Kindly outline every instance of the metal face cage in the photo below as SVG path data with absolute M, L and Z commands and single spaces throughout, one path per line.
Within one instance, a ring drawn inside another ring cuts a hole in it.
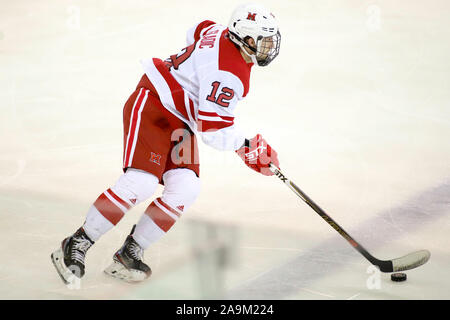
M 274 60 L 279 53 L 280 48 L 281 36 L 279 30 L 276 35 L 265 37 L 260 36 L 257 40 L 256 59 L 259 66 L 267 66 L 270 62 Z

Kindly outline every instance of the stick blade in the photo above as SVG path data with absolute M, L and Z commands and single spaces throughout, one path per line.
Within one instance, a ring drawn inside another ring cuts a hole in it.
M 426 263 L 429 259 L 431 255 L 430 251 L 426 250 L 421 250 L 409 254 L 402 257 L 398 258 L 392 260 L 393 268 L 393 272 L 408 270 L 413 269 L 422 265 Z

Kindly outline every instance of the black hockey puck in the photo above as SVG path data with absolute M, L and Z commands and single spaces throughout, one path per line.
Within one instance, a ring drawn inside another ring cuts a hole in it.
M 392 281 L 399 282 L 406 281 L 407 277 L 406 273 L 395 273 L 391 274 L 391 279 Z

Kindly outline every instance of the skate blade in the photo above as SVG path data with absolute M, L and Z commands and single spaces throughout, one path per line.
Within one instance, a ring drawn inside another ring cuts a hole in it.
M 61 248 L 59 248 L 59 249 L 52 253 L 51 255 L 51 259 L 54 266 L 57 272 L 61 278 L 63 282 L 67 285 L 74 285 L 79 284 L 80 280 L 80 278 L 75 275 L 64 263 L 64 257 L 63 252 Z
M 148 278 L 151 275 L 148 275 L 144 272 L 138 270 L 128 269 L 122 264 L 121 263 L 114 260 L 112 264 L 104 270 L 104 273 L 114 278 L 116 278 L 127 282 L 132 283 L 140 282 Z

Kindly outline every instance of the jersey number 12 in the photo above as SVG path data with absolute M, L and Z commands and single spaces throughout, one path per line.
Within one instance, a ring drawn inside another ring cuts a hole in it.
M 220 82 L 216 81 L 211 84 L 213 88 L 212 89 L 211 93 L 207 96 L 206 100 L 212 102 L 213 102 L 223 107 L 228 107 L 229 105 L 229 101 L 233 99 L 234 95 L 234 91 L 232 89 L 225 87 L 222 88 L 222 92 L 216 97 L 218 89 L 220 86 Z

